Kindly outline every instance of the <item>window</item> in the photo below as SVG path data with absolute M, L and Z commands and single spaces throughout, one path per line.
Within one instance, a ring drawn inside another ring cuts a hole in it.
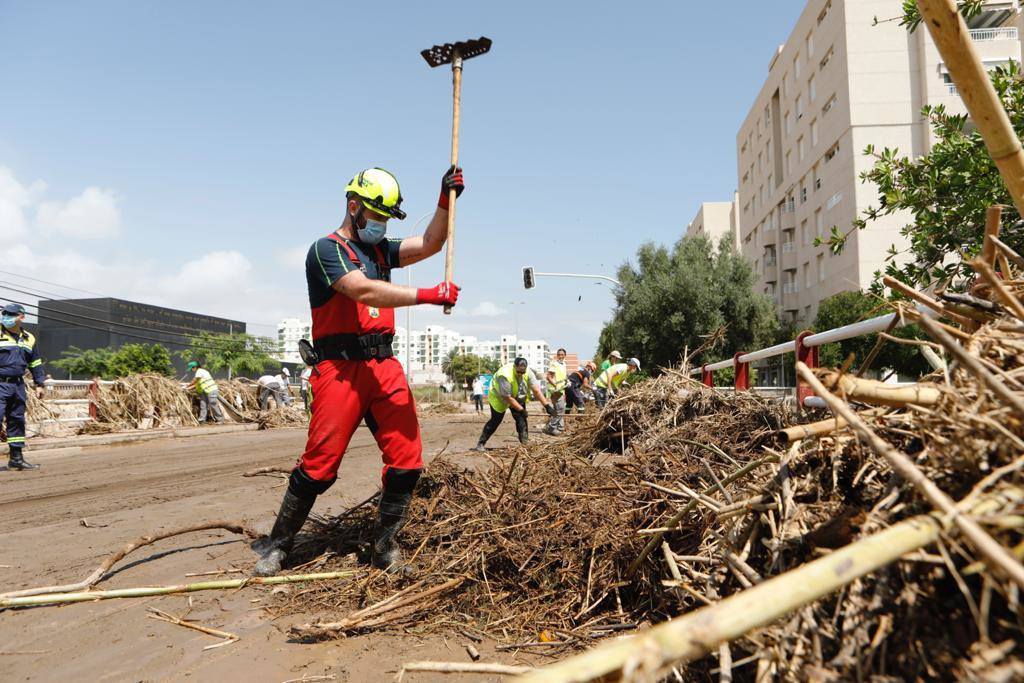
M 797 143 L 798 155 L 798 159 L 802 161 L 805 155 L 804 137 L 802 136 L 798 138 Z
M 794 58 L 793 63 L 794 75 L 796 79 L 799 79 L 801 75 L 800 65 L 801 63 L 800 59 L 800 55 L 798 52 Z
M 821 188 L 821 179 L 818 173 L 818 166 L 819 165 L 815 164 L 812 169 L 813 185 L 813 190 L 816 191 Z
M 746 153 L 748 146 L 746 141 L 744 141 L 741 146 L 741 154 Z
M 808 227 L 808 222 L 805 218 L 801 223 L 800 227 L 801 243 L 804 246 L 808 246 L 810 243 L 810 237 Z
M 826 163 L 830 162 L 836 155 L 839 150 L 839 143 L 837 142 L 830 148 L 825 152 L 824 159 Z
M 749 203 L 745 203 L 743 209 L 743 213 L 745 214 L 749 212 Z
M 815 235 L 818 239 L 823 237 L 823 218 L 822 211 L 820 208 L 815 211 L 814 217 L 815 219 Z
M 802 118 L 804 111 L 803 113 L 802 97 L 798 95 L 795 102 L 795 107 L 797 120 L 800 120 Z
M 818 281 L 823 283 L 826 277 L 824 254 L 817 254 L 817 265 Z
M 792 129 L 792 120 L 789 112 L 787 111 L 784 116 L 784 131 L 786 136 L 790 136 Z
M 813 74 L 808 81 L 808 99 L 811 103 L 815 100 L 816 96 L 816 82 L 815 77 Z
M 770 191 L 770 189 L 773 185 L 773 174 L 769 173 L 767 179 L 767 185 Z
M 800 193 L 800 197 L 801 205 L 807 201 L 807 190 L 806 186 L 803 181 L 801 181 Z
M 808 262 L 805 262 L 802 267 L 803 276 L 804 284 L 805 289 L 810 288 L 811 284 L 810 266 Z
M 759 173 L 762 172 L 763 166 L 763 154 L 759 152 L 757 158 L 757 169 Z
M 824 70 L 831 60 L 834 52 L 833 48 L 829 47 L 825 54 L 819 63 L 819 69 Z
M 810 143 L 812 147 L 816 146 L 818 141 L 818 130 L 817 123 L 816 119 L 811 122 L 810 127 Z
M 830 210 L 840 202 L 842 198 L 842 192 L 837 192 L 830 198 L 826 204 L 826 210 Z
M 765 124 L 766 128 L 770 127 L 771 123 L 771 119 L 770 106 L 766 105 L 764 109 L 764 116 Z
M 791 152 L 786 152 L 785 159 L 785 167 L 784 169 L 787 176 L 791 173 Z
M 817 24 L 821 25 L 829 15 L 831 8 L 831 0 L 827 0 L 824 7 L 817 17 Z
M 749 173 L 745 172 L 742 179 L 742 183 L 744 184 L 748 182 L 749 180 Z
M 825 103 L 822 108 L 822 114 L 824 115 L 828 113 L 835 105 L 836 101 L 836 96 L 834 93 Z
M 808 60 L 813 55 L 814 49 L 813 31 L 808 33 L 805 39 L 805 49 Z

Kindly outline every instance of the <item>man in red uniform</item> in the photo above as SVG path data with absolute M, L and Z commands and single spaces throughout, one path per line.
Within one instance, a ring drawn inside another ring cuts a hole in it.
M 401 239 L 385 239 L 388 218 L 405 219 L 398 182 L 389 172 L 378 168 L 367 169 L 355 176 L 346 188 L 347 212 L 341 227 L 313 243 L 307 255 L 306 272 L 313 324 L 312 412 L 305 451 L 290 476 L 289 485 L 270 536 L 254 546 L 261 555 L 254 573 L 264 577 L 278 573 L 316 498 L 334 483 L 340 463 L 355 430 L 364 419 L 381 449 L 384 463 L 378 521 L 375 527 L 371 561 L 374 566 L 394 572 L 406 570 L 395 538 L 405 519 L 407 509 L 422 468 L 422 445 L 414 401 L 400 362 L 393 357 L 394 307 L 422 304 L 455 305 L 460 290 L 453 282 L 443 282 L 431 288 L 416 289 L 390 283 L 391 269 L 411 265 L 439 252 L 446 241 L 449 190 L 461 194 L 464 187 L 461 169 L 451 167 L 443 178 L 438 208 L 423 235 Z

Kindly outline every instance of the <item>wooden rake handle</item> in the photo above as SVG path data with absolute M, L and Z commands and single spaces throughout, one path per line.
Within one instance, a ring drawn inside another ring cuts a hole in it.
M 458 155 L 461 91 L 462 69 L 462 57 L 455 53 L 452 60 L 453 88 L 453 122 L 452 131 L 451 166 L 458 166 Z M 455 243 L 456 191 L 452 188 L 449 192 L 449 200 L 445 264 L 445 282 L 453 282 Z M 453 307 L 446 304 L 443 309 L 445 314 L 450 315 Z

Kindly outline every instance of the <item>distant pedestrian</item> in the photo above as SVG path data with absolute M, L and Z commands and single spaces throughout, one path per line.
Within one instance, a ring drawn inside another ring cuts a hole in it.
M 472 397 L 474 401 L 476 414 L 481 414 L 484 412 L 483 401 L 483 392 L 484 386 L 483 377 L 477 376 L 472 383 Z
M 189 371 L 194 371 L 194 376 L 187 388 L 195 391 L 199 399 L 200 407 L 198 420 L 201 425 L 206 422 L 209 413 L 216 423 L 222 423 L 223 419 L 219 404 L 219 388 L 209 371 L 202 367 L 201 363 L 197 361 L 190 361 L 187 366 Z

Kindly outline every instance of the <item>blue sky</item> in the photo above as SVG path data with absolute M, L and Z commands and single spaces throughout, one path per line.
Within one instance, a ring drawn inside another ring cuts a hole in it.
M 100 293 L 242 319 L 265 335 L 282 316 L 308 316 L 302 260 L 309 243 L 340 223 L 346 180 L 363 167 L 381 165 L 399 176 L 409 218 L 389 228 L 399 235 L 435 206 L 440 176 L 449 162 L 451 102 L 450 69 L 429 69 L 418 52 L 436 43 L 486 35 L 495 41 L 491 53 L 465 63 L 461 152 L 468 188 L 459 204 L 455 278 L 464 292 L 454 316 L 423 306 L 413 311 L 413 327 L 439 323 L 481 338 L 518 330 L 589 356 L 614 301 L 607 287 L 582 281 L 542 279 L 535 290 L 523 291 L 520 268 L 612 274 L 645 241 L 676 241 L 702 201 L 727 200 L 736 186 L 734 135 L 766 76 L 768 61 L 799 15 L 804 3 L 588 2 L 445 3 L 257 2 L 0 2 L 0 244 L 8 271 Z M 412 269 L 413 284 L 429 287 L 443 278 L 443 256 Z

